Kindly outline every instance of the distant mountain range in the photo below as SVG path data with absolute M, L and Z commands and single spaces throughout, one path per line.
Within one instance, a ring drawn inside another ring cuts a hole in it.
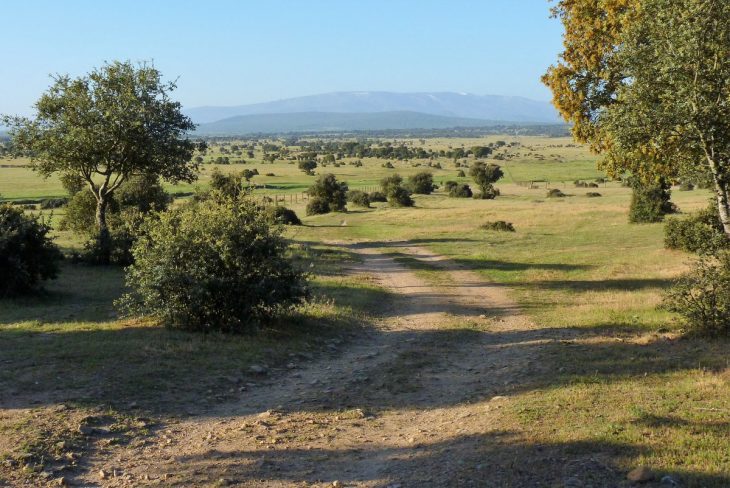
M 520 97 L 486 96 L 448 92 L 420 93 L 366 92 L 336 92 L 247 105 L 226 107 L 205 107 L 191 108 L 184 111 L 199 125 L 197 133 L 227 135 L 254 133 L 331 131 L 344 130 L 414 129 L 487 126 L 508 123 L 525 124 L 556 124 L 562 122 L 550 103 Z

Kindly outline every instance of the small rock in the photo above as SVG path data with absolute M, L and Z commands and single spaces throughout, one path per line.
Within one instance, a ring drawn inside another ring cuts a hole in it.
M 641 466 L 634 469 L 627 474 L 627 479 L 634 482 L 639 482 L 639 483 L 651 481 L 651 480 L 655 479 L 655 473 L 649 468 L 645 466 Z
M 67 484 L 65 477 L 60 477 L 55 480 L 55 483 L 60 486 L 66 486 Z
M 507 398 L 504 396 L 498 396 L 500 395 L 492 397 L 490 401 L 497 401 L 502 400 Z
M 337 480 L 336 480 L 332 482 L 332 487 L 335 488 L 340 488 L 344 487 L 344 485 L 341 481 Z
M 100 470 L 98 474 L 100 479 L 103 480 L 107 479 L 109 476 L 109 474 L 105 471 L 103 469 L 101 470 Z
M 256 374 L 266 374 L 267 370 L 268 369 L 264 366 L 253 364 L 255 365 L 252 365 L 248 368 L 249 372 Z
M 666 475 L 661 478 L 661 485 L 663 486 L 672 487 L 676 487 L 680 486 L 678 481 L 674 478 L 672 476 Z

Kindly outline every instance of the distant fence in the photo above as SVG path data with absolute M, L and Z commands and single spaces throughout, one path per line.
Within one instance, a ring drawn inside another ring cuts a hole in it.
M 287 204 L 291 205 L 294 204 L 308 202 L 310 198 L 307 192 L 287 193 L 263 193 L 259 191 L 264 189 L 257 189 L 259 190 L 252 195 L 256 201 L 260 201 L 264 206 L 271 205 L 275 205 L 275 206 Z M 371 192 L 380 190 L 380 186 L 350 186 L 350 190 L 358 190 L 370 193 Z

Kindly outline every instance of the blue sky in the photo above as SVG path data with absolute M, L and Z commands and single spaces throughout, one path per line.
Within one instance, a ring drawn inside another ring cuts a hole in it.
M 551 98 L 538 79 L 561 49 L 561 25 L 550 17 L 548 0 L 270 0 L 247 1 L 203 0 L 58 1 L 6 0 L 0 4 L 0 61 L 0 113 L 30 113 L 33 102 L 49 86 L 51 73 L 83 74 L 107 60 L 152 60 L 167 78 L 179 78 L 175 97 L 186 106 L 243 104 L 334 91 L 454 91 L 481 94 L 515 95 L 544 100 Z

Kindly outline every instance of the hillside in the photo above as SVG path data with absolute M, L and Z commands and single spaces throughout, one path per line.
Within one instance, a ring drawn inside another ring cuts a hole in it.
M 186 109 L 186 113 L 197 123 L 204 124 L 242 115 L 299 113 L 310 112 L 349 113 L 411 112 L 452 117 L 493 120 L 526 123 L 557 123 L 561 122 L 555 110 L 550 103 L 519 97 L 513 97 L 446 92 L 415 93 L 373 92 L 335 92 L 323 94 L 300 97 L 247 105 L 222 107 L 211 106 Z

